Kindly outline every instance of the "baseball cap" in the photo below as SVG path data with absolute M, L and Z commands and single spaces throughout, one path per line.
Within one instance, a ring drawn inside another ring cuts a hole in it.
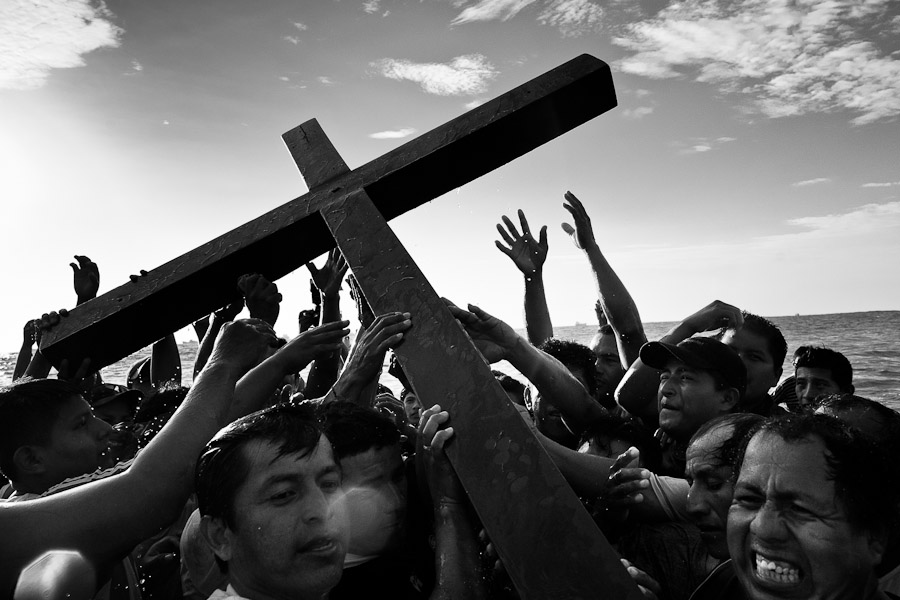
M 660 342 L 648 342 L 641 347 L 639 355 L 644 364 L 657 369 L 664 369 L 669 362 L 674 359 L 690 367 L 718 374 L 728 386 L 737 389 L 743 397 L 746 390 L 747 374 L 742 360 L 734 350 L 720 341 L 710 337 L 691 337 L 676 345 Z
M 136 408 L 144 396 L 140 391 L 129 389 L 122 385 L 110 383 L 102 383 L 91 388 L 88 394 L 88 401 L 91 406 L 96 408 L 120 399 L 128 401 L 132 406 Z

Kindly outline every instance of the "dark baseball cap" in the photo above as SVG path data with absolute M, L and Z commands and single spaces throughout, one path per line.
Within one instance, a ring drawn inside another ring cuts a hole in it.
M 737 389 L 743 397 L 746 390 L 747 378 L 746 368 L 738 354 L 728 346 L 720 341 L 710 337 L 691 337 L 675 345 L 659 342 L 648 342 L 641 347 L 639 356 L 643 363 L 653 368 L 664 369 L 668 363 L 674 359 L 692 368 L 713 372 L 721 377 L 728 386 Z
M 133 407 L 137 407 L 143 398 L 143 394 L 137 390 L 129 389 L 121 385 L 109 383 L 102 383 L 93 387 L 88 394 L 88 401 L 92 407 L 97 408 L 115 400 L 121 399 L 126 401 Z

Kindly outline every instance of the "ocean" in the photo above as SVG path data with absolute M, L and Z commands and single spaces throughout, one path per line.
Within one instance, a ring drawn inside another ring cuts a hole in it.
M 790 358 L 794 349 L 800 345 L 809 344 L 821 345 L 840 351 L 849 359 L 854 370 L 854 383 L 858 394 L 881 402 L 900 411 L 900 311 L 876 311 L 870 312 L 774 317 L 769 318 L 780 327 L 789 346 L 784 366 L 785 376 L 792 373 Z M 124 384 L 129 367 L 137 360 L 150 354 L 147 348 L 103 369 L 102 374 L 105 381 Z M 588 324 L 555 327 L 555 337 L 569 339 L 588 344 L 597 327 Z M 190 384 L 192 367 L 197 348 L 196 341 L 179 344 L 184 374 L 184 384 Z M 16 353 L 0 355 L 0 385 L 10 383 L 16 359 Z M 645 323 L 645 330 L 649 340 L 658 339 L 674 326 L 674 322 Z M 381 381 L 398 393 L 400 384 L 388 374 L 386 367 Z M 509 364 L 499 363 L 497 369 L 522 378 Z

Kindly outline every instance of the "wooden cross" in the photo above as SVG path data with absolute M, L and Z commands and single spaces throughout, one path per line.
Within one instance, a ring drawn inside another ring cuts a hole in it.
M 457 440 L 447 448 L 449 457 L 522 599 L 637 598 L 642 596 L 587 512 L 510 402 L 474 345 L 446 308 L 387 224 L 387 220 L 496 168 L 617 105 L 608 65 L 584 54 L 357 169 L 350 171 L 314 119 L 283 135 L 286 143 L 309 188 L 309 193 L 166 264 L 138 279 L 76 308 L 60 325 L 44 334 L 41 351 L 52 360 L 90 358 L 96 368 L 111 363 L 218 308 L 234 295 L 237 276 L 255 271 L 275 280 L 329 249 L 336 242 L 348 262 L 373 312 L 410 311 L 414 326 L 396 353 L 424 407 L 439 403 L 453 415 Z

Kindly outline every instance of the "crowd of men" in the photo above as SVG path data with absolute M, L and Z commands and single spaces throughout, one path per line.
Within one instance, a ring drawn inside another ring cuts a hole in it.
M 160 599 L 515 598 L 519 595 L 444 451 L 466 424 L 437 404 L 424 408 L 395 355 L 388 371 L 404 386 L 398 395 L 378 381 L 388 356 L 417 325 L 408 312 L 372 315 L 336 249 L 320 269 L 309 263 L 315 308 L 299 313 L 299 334 L 287 342 L 274 333 L 281 297 L 275 284 L 254 273 L 236 282 L 243 297 L 193 324 L 200 343 L 191 387 L 181 386 L 181 362 L 173 334 L 153 344 L 151 356 L 133 366 L 124 385 L 104 382 L 88 363 L 51 365 L 33 345 L 66 314 L 48 313 L 26 324 L 14 381 L 0 391 L 0 471 L 7 481 L 0 494 L 0 595 L 21 600 L 41 598 Z M 647 341 L 636 304 L 601 252 L 583 204 L 568 191 L 564 206 L 575 223 L 562 225 L 587 258 L 597 283 L 599 328 L 589 347 L 555 338 L 542 282 L 548 247 L 545 227 L 535 238 L 521 210 L 518 227 L 504 215 L 497 245 L 524 275 L 526 337 L 479 307 L 447 305 L 488 364 L 507 360 L 525 381 L 494 370 L 499 384 L 616 552 L 637 590 L 649 599 L 799 598 L 884 599 L 900 594 L 900 475 L 893 459 L 900 449 L 900 414 L 877 402 L 854 395 L 851 364 L 839 351 L 804 345 L 793 352 L 793 373 L 783 377 L 786 341 L 773 322 L 716 300 L 681 321 L 659 340 Z M 88 257 L 75 256 L 74 283 L 79 305 L 97 296 L 100 270 Z M 340 295 L 345 277 L 359 308 L 360 331 L 352 345 L 346 343 L 349 321 L 340 318 Z M 593 569 L 586 551 L 584 562 L 549 577 L 570 578 Z M 246 305 L 251 318 L 235 320 Z

